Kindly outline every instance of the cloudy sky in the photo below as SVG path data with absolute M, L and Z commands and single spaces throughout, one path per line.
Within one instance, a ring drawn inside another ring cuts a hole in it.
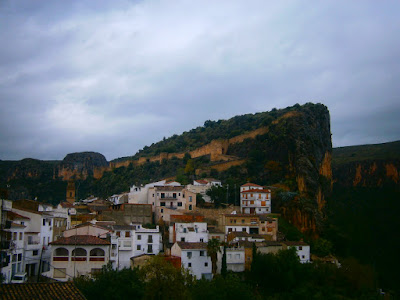
M 70 152 L 95 151 L 104 154 L 108 160 L 133 154 L 146 145 L 202 125 L 207 120 L 227 119 L 236 115 L 259 112 L 309 102 L 322 102 L 330 109 L 333 146 L 342 146 L 400 140 L 400 1 L 386 1 L 185 1 L 165 0 L 139 1 L 117 0 L 76 1 L 0 0 L 0 156 L 1 160 L 17 160 L 27 157 L 42 159 L 62 159 Z

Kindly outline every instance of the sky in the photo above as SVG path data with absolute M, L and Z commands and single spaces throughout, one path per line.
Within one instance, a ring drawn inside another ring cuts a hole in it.
M 333 147 L 394 141 L 400 138 L 400 1 L 350 1 L 346 0 L 308 1 L 206 1 L 154 0 L 150 1 L 106 0 L 87 1 L 0 0 L 0 160 L 19 160 L 27 157 L 45 160 L 61 160 L 69 153 L 87 151 L 100 152 L 109 160 L 134 154 L 145 146 L 203 125 L 206 120 L 228 119 L 236 115 L 259 112 L 310 102 L 326 104 L 330 112 Z

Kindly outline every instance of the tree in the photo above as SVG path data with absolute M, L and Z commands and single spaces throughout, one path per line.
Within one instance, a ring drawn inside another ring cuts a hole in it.
M 188 299 L 188 292 L 187 287 L 193 284 L 194 278 L 187 270 L 175 268 L 171 263 L 166 261 L 162 256 L 153 256 L 140 271 L 143 279 L 146 285 L 145 290 L 145 299 Z
M 207 248 L 208 255 L 211 257 L 212 265 L 212 273 L 215 274 L 216 274 L 217 266 L 217 253 L 220 252 L 220 244 L 219 240 L 215 239 L 212 239 L 208 241 Z
M 221 275 L 225 278 L 227 274 L 227 264 L 226 251 L 226 247 L 224 244 L 223 251 L 222 262 L 221 271 Z
M 222 187 L 216 186 L 212 186 L 206 193 L 209 197 L 210 195 L 211 200 L 214 204 L 217 209 L 223 202 L 226 202 L 226 189 Z

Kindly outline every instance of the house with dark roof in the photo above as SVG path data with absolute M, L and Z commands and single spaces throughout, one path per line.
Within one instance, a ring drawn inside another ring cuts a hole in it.
M 0 299 L 5 300 L 50 300 L 84 300 L 86 299 L 79 289 L 75 286 L 73 282 L 56 282 L 52 283 L 32 283 L 10 284 L 0 284 Z
M 110 261 L 110 246 L 111 244 L 108 240 L 99 238 L 91 235 L 75 235 L 73 236 L 61 238 L 51 243 L 51 249 L 52 253 L 51 258 L 51 263 L 53 267 L 48 273 L 47 276 L 60 281 L 66 281 L 74 277 L 93 274 L 97 272 Z
M 207 243 L 201 242 L 190 243 L 188 242 L 176 242 L 171 249 L 171 255 L 176 256 L 181 258 L 181 266 L 188 270 L 193 275 L 198 279 L 204 278 L 208 279 L 212 279 L 212 270 L 211 257 L 208 256 L 207 251 Z

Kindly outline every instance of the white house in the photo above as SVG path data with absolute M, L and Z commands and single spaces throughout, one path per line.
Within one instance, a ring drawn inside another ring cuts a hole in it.
M 245 249 L 246 248 L 238 246 L 240 247 L 231 246 L 233 247 L 227 247 L 225 248 L 226 254 L 227 271 L 238 272 L 243 272 L 245 269 Z M 217 253 L 217 272 L 219 273 L 221 272 L 222 264 L 222 260 L 224 248 L 221 245 L 221 251 Z
M 134 238 L 136 226 L 128 225 L 111 225 L 112 231 L 111 237 L 112 235 L 112 254 L 111 259 L 115 259 L 113 266 L 117 269 L 128 268 L 130 267 L 130 258 L 134 256 L 135 252 L 134 247 L 135 249 Z M 116 255 L 113 255 L 115 249 L 118 249 Z
M 271 190 L 265 189 L 261 186 L 252 183 L 248 183 L 241 186 L 240 189 L 240 204 L 242 213 L 255 214 L 264 214 L 271 213 Z
M 283 241 L 285 242 L 281 242 L 283 246 L 283 249 L 295 248 L 296 250 L 296 252 L 299 258 L 301 263 L 306 263 L 310 262 L 310 246 L 302 241 L 295 242 L 289 241 Z
M 51 257 L 52 265 L 53 266 L 48 274 L 49 277 L 61 281 L 66 281 L 74 277 L 85 275 L 90 275 L 101 270 L 101 268 L 109 262 L 110 258 L 110 242 L 90 235 L 74 235 L 76 236 L 64 237 L 59 239 L 51 243 L 51 247 L 52 253 Z
M 19 215 L 11 211 L 3 211 L 2 216 L 5 220 L 2 234 L 1 255 L 1 272 L 4 277 L 4 283 L 9 283 L 15 273 L 22 272 L 24 271 L 24 241 L 25 231 L 27 226 L 25 225 L 30 221 L 29 218 Z
M 177 241 L 186 242 L 208 242 L 208 237 L 207 222 L 176 222 L 172 224 L 170 224 L 169 230 L 169 243 L 173 243 Z
M 31 220 L 23 225 L 27 226 L 24 232 L 24 250 L 25 248 L 24 256 L 25 260 L 24 265 L 24 269 L 28 274 L 28 276 L 37 275 L 38 272 L 45 272 L 49 270 L 50 264 L 50 258 L 51 254 L 49 249 L 49 245 L 53 237 L 53 218 L 51 211 L 47 212 L 41 211 L 35 211 L 27 209 L 17 208 L 12 208 L 12 211 L 22 216 L 29 218 Z M 40 270 L 38 269 L 40 264 Z
M 163 244 L 162 243 L 162 238 L 158 225 L 155 229 L 149 228 L 145 228 L 142 226 L 136 229 L 134 237 L 134 257 L 144 254 L 153 254 L 155 255 L 162 251 Z
M 181 266 L 189 270 L 191 274 L 195 276 L 198 279 L 202 278 L 211 279 L 212 277 L 212 268 L 211 259 L 207 253 L 207 243 L 202 243 L 200 242 L 196 243 L 180 242 L 176 242 L 171 249 L 171 255 L 181 257 Z

